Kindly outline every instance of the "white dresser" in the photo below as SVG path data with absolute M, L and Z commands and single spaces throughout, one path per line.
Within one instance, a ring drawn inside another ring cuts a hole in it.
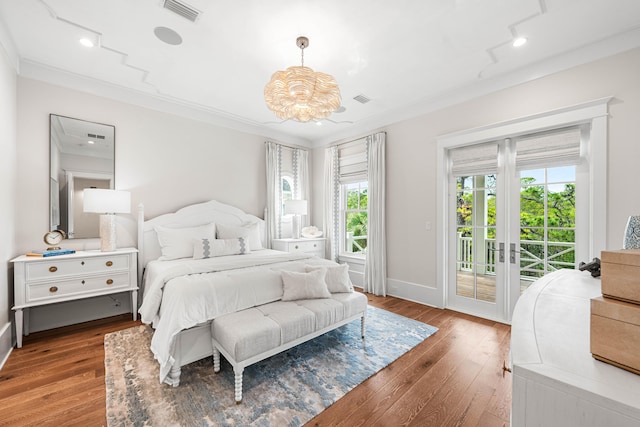
M 562 270 L 546 276 L 534 283 L 519 299 L 512 318 L 511 359 L 513 376 L 511 426 L 580 427 L 640 427 L 640 376 L 593 359 L 590 352 L 590 299 L 601 294 L 600 280 L 592 278 L 588 273 L 575 270 Z
M 73 254 L 49 257 L 20 256 L 11 261 L 14 265 L 14 305 L 18 348 L 22 347 L 22 336 L 29 334 L 28 308 L 32 307 L 61 302 L 81 299 L 127 291 L 131 292 L 133 319 L 137 319 L 137 248 L 125 248 L 112 252 L 90 251 L 79 251 Z
M 283 251 L 294 253 L 308 253 L 323 258 L 325 257 L 325 238 L 303 238 L 299 239 L 288 238 L 284 239 L 273 239 L 273 249 Z

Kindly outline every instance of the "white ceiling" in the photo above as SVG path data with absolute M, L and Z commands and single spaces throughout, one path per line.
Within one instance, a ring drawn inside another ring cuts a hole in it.
M 177 113 L 284 141 L 303 144 L 329 142 L 361 134 L 390 123 L 640 45 L 640 0 L 249 0 L 235 1 L 191 0 L 183 1 L 202 13 L 194 23 L 164 8 L 161 0 L 0 0 L 0 43 L 17 64 L 20 75 Z M 263 90 L 272 73 L 300 63 L 300 51 L 294 42 L 300 34 L 310 38 L 310 45 L 305 51 L 305 65 L 336 77 L 346 112 L 333 114 L 319 126 L 314 123 L 280 122 L 264 103 Z M 154 36 L 154 27 L 169 27 L 181 35 L 183 42 L 177 46 L 166 44 Z M 510 45 L 515 35 L 526 36 L 529 42 L 519 49 Z M 77 41 L 85 36 L 97 43 L 95 48 L 82 47 Z M 372 100 L 364 105 L 352 99 L 361 94 Z

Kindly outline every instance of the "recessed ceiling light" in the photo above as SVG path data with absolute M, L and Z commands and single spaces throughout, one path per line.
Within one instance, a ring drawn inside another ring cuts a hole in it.
M 94 144 L 96 143 L 92 140 L 88 140 L 87 143 L 90 144 Z
M 322 122 L 320 121 L 316 121 L 316 125 L 318 126 L 322 126 Z
M 94 45 L 94 44 L 90 39 L 86 38 L 81 38 L 79 41 L 80 44 L 86 47 L 93 47 Z
M 527 38 L 523 37 L 518 37 L 514 39 L 513 44 L 514 47 L 518 47 L 522 46 L 527 43 Z
M 157 27 L 154 29 L 154 33 L 158 39 L 168 44 L 173 45 L 180 45 L 182 42 L 182 37 L 175 31 L 169 28 L 165 27 Z

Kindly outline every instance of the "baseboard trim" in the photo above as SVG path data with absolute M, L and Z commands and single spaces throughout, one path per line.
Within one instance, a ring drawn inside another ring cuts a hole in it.
M 12 322 L 7 322 L 0 331 L 0 371 L 8 359 L 13 349 L 12 332 Z
M 436 287 L 429 286 L 393 279 L 387 279 L 387 293 L 388 295 L 440 309 L 444 308 L 444 303 L 442 293 L 442 291 Z

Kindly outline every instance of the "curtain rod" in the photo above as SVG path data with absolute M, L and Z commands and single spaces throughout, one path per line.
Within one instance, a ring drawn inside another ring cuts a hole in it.
M 374 132 L 370 134 L 360 137 L 347 141 L 327 145 L 330 147 L 334 146 L 338 147 L 356 142 L 360 140 L 364 139 L 377 133 L 384 133 L 386 136 L 387 132 L 385 131 L 381 131 L 377 132 Z
M 264 143 L 265 145 L 270 142 L 276 144 L 277 144 L 290 149 L 299 149 L 307 151 L 311 151 L 310 150 L 308 147 L 292 145 L 284 144 L 279 142 L 271 141 L 265 141 Z

